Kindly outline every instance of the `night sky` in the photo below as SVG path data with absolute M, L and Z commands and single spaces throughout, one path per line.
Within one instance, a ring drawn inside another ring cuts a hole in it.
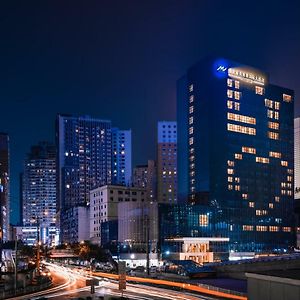
M 0 131 L 9 132 L 11 143 L 11 168 L 12 222 L 18 222 L 19 190 L 18 174 L 22 169 L 22 162 L 31 145 L 40 140 L 54 141 L 54 122 L 57 113 L 86 114 L 113 121 L 113 125 L 124 129 L 133 128 L 133 164 L 145 163 L 147 159 L 155 157 L 156 121 L 161 120 L 174 120 L 176 116 L 176 80 L 183 75 L 187 68 L 207 55 L 218 55 L 260 68 L 270 74 L 270 82 L 296 90 L 296 98 L 300 93 L 300 17 L 300 1 L 187 1 L 145 1 L 7 1 L 0 3 L 0 96 L 1 102 Z M 300 113 L 300 100 L 297 101 L 296 114 Z

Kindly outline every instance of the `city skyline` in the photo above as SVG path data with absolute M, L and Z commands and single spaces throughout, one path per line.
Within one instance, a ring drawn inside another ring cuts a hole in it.
M 242 17 L 239 6 L 235 2 L 222 4 L 194 1 L 182 3 L 164 1 L 159 10 L 156 3 L 138 3 L 129 7 L 120 2 L 116 12 L 110 3 L 103 6 L 93 4 L 82 11 L 75 6 L 65 21 L 64 14 L 58 14 L 55 6 L 51 7 L 41 4 L 35 11 L 28 3 L 15 8 L 10 4 L 3 5 L 3 12 L 10 14 L 12 18 L 2 19 L 3 46 L 0 51 L 1 63 L 9 72 L 1 72 L 1 97 L 3 101 L 3 110 L 7 112 L 0 120 L 1 130 L 9 133 L 11 140 L 11 154 L 14 158 L 11 165 L 12 209 L 16 210 L 18 206 L 18 175 L 22 167 L 22 161 L 28 148 L 39 140 L 54 141 L 53 125 L 57 113 L 88 114 L 98 118 L 110 119 L 118 128 L 132 128 L 133 154 L 133 166 L 145 163 L 148 159 L 155 158 L 155 129 L 157 120 L 175 120 L 176 81 L 186 69 L 206 55 L 217 54 L 258 67 L 272 73 L 273 83 L 283 85 L 295 90 L 295 95 L 299 93 L 297 73 L 298 61 L 294 59 L 299 51 L 300 44 L 297 36 L 299 4 L 294 1 L 287 3 L 274 2 L 272 6 L 260 2 L 260 9 L 255 12 L 244 7 Z M 289 17 L 278 23 L 275 18 L 283 12 Z M 110 22 L 115 13 L 121 20 L 115 25 Z M 149 136 L 141 150 L 139 144 L 145 134 Z M 110 25 L 110 35 L 105 33 L 105 22 Z M 68 9 L 67 4 L 61 4 L 62 12 Z M 52 103 L 45 112 L 43 103 Z M 148 58 L 154 55 L 154 63 L 150 65 Z M 126 115 L 122 113 L 128 106 L 132 107 Z M 77 30 L 78 36 L 74 36 L 72 24 Z M 239 25 L 232 28 L 232 18 Z M 299 102 L 294 110 L 299 116 Z M 19 122 L 8 122 L 13 116 Z M 15 224 L 18 212 L 11 218 Z M 154 113 L 151 112 L 153 107 L 160 107 Z M 12 24 L 17 20 L 22 27 Z M 205 16 L 214 14 L 214 18 L 210 19 Z M 224 26 L 220 26 L 215 20 L 222 22 Z M 16 54 L 20 51 L 23 53 L 22 57 Z M 127 43 L 126 37 L 130 38 L 131 43 Z M 148 112 L 148 119 L 142 118 Z M 281 42 L 277 40 L 279 31 Z M 154 12 L 159 14 L 152 19 Z M 120 24 L 126 25 L 120 30 Z M 117 45 L 126 45 L 123 49 Z M 253 25 L 252 19 L 258 20 Z M 20 129 L 21 122 L 25 125 Z M 79 26 L 86 23 L 85 27 Z
M 143 1 L 138 0 L 74 1 L 2 1 L 0 5 L 0 113 L 0 298 L 106 299 L 234 299 L 238 300 L 283 299 L 299 300 L 300 290 L 300 135 L 300 17 L 300 0 L 263 0 L 241 1 L 183 0 Z

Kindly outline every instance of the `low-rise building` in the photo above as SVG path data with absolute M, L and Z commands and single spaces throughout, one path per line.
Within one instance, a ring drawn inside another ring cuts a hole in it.
M 110 236 L 109 230 L 110 226 L 106 226 L 110 224 L 112 225 L 111 230 L 115 230 L 114 223 L 106 223 L 113 221 L 118 220 L 118 207 L 119 203 L 140 202 L 147 202 L 146 190 L 139 188 L 122 186 L 112 185 L 106 185 L 95 189 L 90 192 L 90 241 L 97 244 L 101 244 L 101 232 L 104 232 L 102 227 L 105 227 L 106 231 L 106 236 Z
M 64 215 L 61 216 L 61 220 L 63 230 L 61 232 L 61 236 L 62 240 L 72 244 L 73 243 L 77 243 L 89 239 L 90 225 L 89 218 L 90 220 L 90 210 L 88 206 L 77 206 L 79 207 L 74 207 L 66 210 Z

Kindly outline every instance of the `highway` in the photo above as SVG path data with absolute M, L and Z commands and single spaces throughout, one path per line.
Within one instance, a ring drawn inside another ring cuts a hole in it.
M 111 278 L 104 278 L 103 273 L 93 273 L 93 276 L 87 271 L 59 266 L 55 264 L 47 264 L 53 276 L 56 286 L 47 290 L 24 296 L 13 298 L 17 300 L 38 299 L 44 297 L 55 300 L 64 299 L 75 299 L 78 297 L 84 297 L 91 296 L 90 291 L 90 287 L 86 287 L 85 284 L 86 280 L 93 278 L 99 280 L 99 286 L 96 287 L 94 296 L 98 297 L 106 295 L 117 296 L 121 296 L 121 293 L 118 289 L 118 284 L 116 280 L 117 275 L 104 273 Z M 215 297 L 208 295 L 203 295 L 194 294 L 190 291 L 179 291 L 146 285 L 142 283 L 127 283 L 126 289 L 122 294 L 129 299 L 133 299 L 150 300 L 155 299 L 159 300 L 163 299 L 194 300 L 203 299 L 207 300 L 218 299 L 225 299 L 222 297 L 216 297 L 216 295 L 211 295 Z M 147 282 L 147 278 L 140 278 L 145 283 L 151 283 L 151 280 Z M 246 299 L 245 297 L 241 298 L 234 298 L 227 297 L 227 299 Z M 177 287 L 176 283 L 168 282 L 174 286 Z M 137 278 L 133 278 L 138 282 Z

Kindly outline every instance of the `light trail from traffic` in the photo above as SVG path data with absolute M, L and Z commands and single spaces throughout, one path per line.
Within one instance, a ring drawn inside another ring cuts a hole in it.
M 186 300 L 196 300 L 203 299 L 208 300 L 217 299 L 214 297 L 230 299 L 246 300 L 248 298 L 235 295 L 227 294 L 221 292 L 205 289 L 195 285 L 156 279 L 126 276 L 127 280 L 131 283 L 127 283 L 126 290 L 122 291 L 124 296 L 130 297 L 130 299 L 151 300 L 155 299 Z M 60 266 L 50 263 L 44 263 L 57 275 L 66 278 L 66 282 L 58 286 L 39 292 L 14 298 L 15 300 L 36 299 L 42 296 L 52 299 L 63 299 L 64 296 L 67 296 L 72 294 L 89 293 L 90 287 L 85 286 L 87 279 L 93 278 L 99 280 L 99 286 L 95 287 L 95 295 L 104 296 L 102 295 L 121 296 L 122 294 L 118 287 L 118 275 L 114 274 L 98 272 L 91 272 Z M 175 288 L 179 288 L 185 290 L 175 291 L 170 289 L 162 288 L 161 285 Z M 156 287 L 144 284 L 155 284 L 160 286 Z
M 223 298 L 227 299 L 242 300 L 247 300 L 247 297 L 232 294 L 214 290 L 210 290 L 206 288 L 186 283 L 177 282 L 173 282 L 166 280 L 148 278 L 138 277 L 126 276 L 126 280 L 129 281 L 159 285 L 162 285 L 171 287 L 175 287 L 186 290 L 199 293 L 206 295 Z M 114 274 L 110 274 L 101 272 L 94 272 L 93 275 L 97 276 L 111 279 L 118 280 L 118 275 Z

